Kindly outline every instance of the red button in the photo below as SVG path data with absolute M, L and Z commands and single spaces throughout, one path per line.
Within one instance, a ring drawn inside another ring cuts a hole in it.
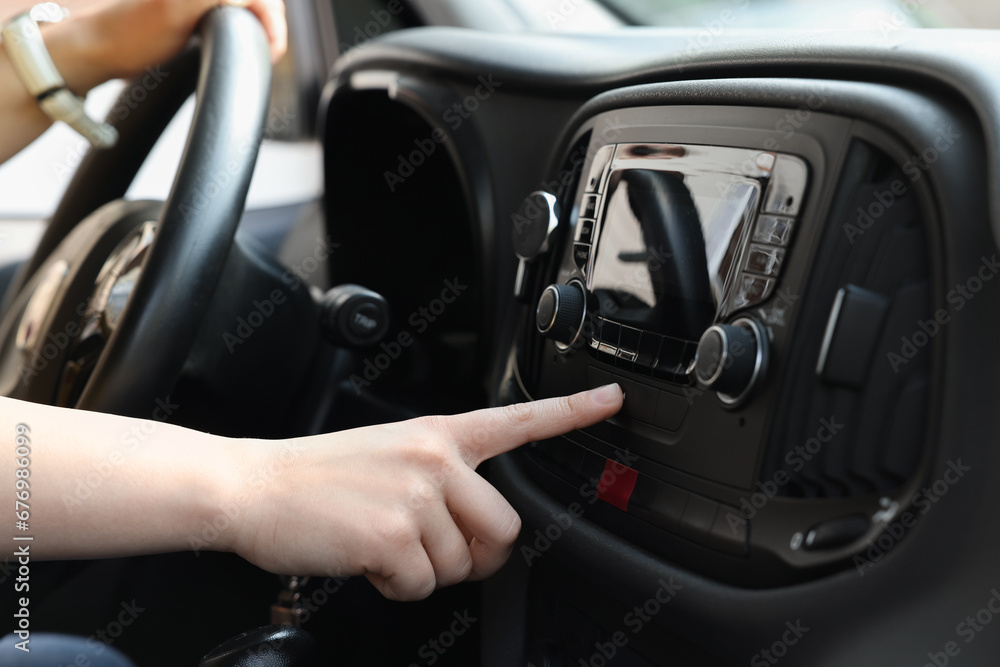
M 616 461 L 608 458 L 597 489 L 598 498 L 624 511 L 628 511 L 628 502 L 636 484 L 638 472 Z

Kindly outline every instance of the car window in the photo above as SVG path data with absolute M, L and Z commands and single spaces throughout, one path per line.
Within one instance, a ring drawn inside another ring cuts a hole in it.
M 601 0 L 604 5 L 632 23 L 643 25 L 686 26 L 702 26 L 709 30 L 719 30 L 729 27 L 856 29 L 890 30 L 906 27 L 1000 28 L 1000 3 L 977 0 L 843 0 L 834 3 L 822 0 L 703 0 Z

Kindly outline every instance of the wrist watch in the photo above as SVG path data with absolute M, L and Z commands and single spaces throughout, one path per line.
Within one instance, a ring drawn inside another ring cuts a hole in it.
M 5 23 L 0 30 L 2 41 L 14 69 L 31 95 L 36 98 L 42 111 L 55 121 L 63 121 L 84 137 L 96 148 L 108 148 L 114 145 L 118 138 L 117 130 L 106 122 L 98 121 L 87 115 L 82 100 L 69 90 L 52 60 L 43 40 L 38 26 L 38 22 L 59 22 L 68 16 L 68 9 L 51 2 L 37 5 Z

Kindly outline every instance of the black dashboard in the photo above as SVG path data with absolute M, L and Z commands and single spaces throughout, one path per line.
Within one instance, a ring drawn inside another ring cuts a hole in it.
M 944 664 L 939 656 L 969 665 L 995 664 L 1000 635 L 985 626 L 969 638 L 958 628 L 988 605 L 999 580 L 1000 530 L 995 519 L 998 428 L 995 388 L 1000 356 L 993 340 L 1000 316 L 996 253 L 1000 227 L 1000 74 L 1000 36 L 993 32 L 901 31 L 880 35 L 734 32 L 695 50 L 686 31 L 639 30 L 604 36 L 493 35 L 441 28 L 403 30 L 342 57 L 323 99 L 328 232 L 359 251 L 335 264 L 331 283 L 364 283 L 391 302 L 399 362 L 352 398 L 373 412 L 416 389 L 423 408 L 461 410 L 480 398 L 496 405 L 554 396 L 617 381 L 626 393 L 624 411 L 608 422 L 499 457 L 485 472 L 523 517 L 522 536 L 506 568 L 484 588 L 483 652 L 485 665 L 713 665 L 717 664 L 886 665 Z

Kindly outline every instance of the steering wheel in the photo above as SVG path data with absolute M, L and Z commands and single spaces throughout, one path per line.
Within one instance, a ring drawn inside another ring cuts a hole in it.
M 166 397 L 182 369 L 223 272 L 242 212 L 266 121 L 271 79 L 269 48 L 261 24 L 248 10 L 232 7 L 216 7 L 199 23 L 200 48 L 191 48 L 160 69 L 161 82 L 139 78 L 126 87 L 108 118 L 119 130 L 120 140 L 111 150 L 91 150 L 79 166 L 36 251 L 14 281 L 0 314 L 0 395 L 32 401 L 135 416 L 149 416 Z M 167 202 L 128 202 L 122 198 L 144 159 L 195 85 L 197 105 L 184 151 Z

